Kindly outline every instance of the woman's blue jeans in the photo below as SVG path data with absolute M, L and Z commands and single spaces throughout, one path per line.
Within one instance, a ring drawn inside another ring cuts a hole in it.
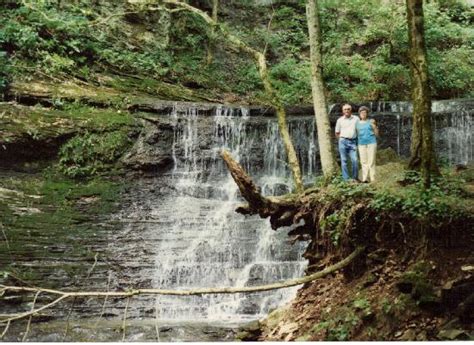
M 351 177 L 349 174 L 348 163 L 348 159 L 351 159 L 352 171 L 352 178 L 357 180 L 358 176 L 358 168 L 357 145 L 357 139 L 353 139 L 339 138 L 339 142 L 338 145 L 341 161 L 342 175 L 344 180 L 349 180 Z

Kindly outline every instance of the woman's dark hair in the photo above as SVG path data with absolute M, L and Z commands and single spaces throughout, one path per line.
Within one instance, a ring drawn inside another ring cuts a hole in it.
M 359 113 L 363 111 L 367 111 L 367 113 L 368 115 L 370 111 L 368 107 L 364 106 L 361 106 L 358 110 Z

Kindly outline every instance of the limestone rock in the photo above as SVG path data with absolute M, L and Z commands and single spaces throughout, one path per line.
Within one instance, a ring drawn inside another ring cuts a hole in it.
M 148 171 L 163 170 L 171 167 L 173 163 L 172 152 L 172 140 L 167 140 L 170 135 L 172 136 L 172 132 L 150 123 L 146 121 L 143 121 L 143 129 L 133 147 L 124 157 L 122 161 L 127 167 L 133 170 Z

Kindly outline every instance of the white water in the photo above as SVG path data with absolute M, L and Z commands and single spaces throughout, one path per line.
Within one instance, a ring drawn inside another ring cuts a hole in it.
M 290 191 L 291 185 L 275 121 L 267 120 L 259 125 L 267 128 L 267 134 L 262 137 L 244 108 L 237 117 L 230 108 L 218 108 L 215 116 L 205 119 L 192 109 L 181 113 L 174 111 L 171 115 L 175 129 L 173 148 L 175 165 L 171 177 L 176 193 L 156 203 L 150 212 L 155 219 L 169 219 L 165 227 L 158 225 L 155 230 L 161 238 L 155 259 L 154 287 L 170 289 L 191 289 L 199 287 L 239 287 L 265 284 L 302 276 L 306 262 L 301 256 L 304 248 L 301 244 L 289 245 L 287 231 L 281 229 L 277 232 L 271 230 L 268 219 L 261 219 L 257 216 L 245 217 L 235 212 L 236 206 L 242 202 L 236 185 L 225 168 L 219 154 L 224 147 L 249 171 L 266 194 Z M 156 302 L 160 320 L 204 321 L 219 320 L 238 321 L 258 319 L 293 297 L 297 287 L 269 292 L 247 294 L 191 296 L 187 297 L 161 296 Z M 314 145 L 311 152 L 307 171 L 315 172 Z M 296 122 L 293 130 L 300 131 L 306 129 L 308 121 Z M 199 121 L 207 121 L 212 130 L 206 132 Z M 263 167 L 256 166 L 257 156 L 263 158 Z M 303 147 L 311 139 L 300 135 Z M 308 155 L 308 148 L 297 146 L 303 154 Z M 210 134 L 205 144 L 202 137 Z M 312 124 L 308 130 L 314 131 Z
M 435 135 L 435 146 L 437 149 L 438 156 L 446 161 L 450 164 L 461 164 L 466 165 L 474 160 L 474 138 L 473 134 L 474 128 L 474 121 L 473 114 L 465 110 L 461 110 L 449 118 L 444 118 L 441 121 L 438 119 L 434 121 Z

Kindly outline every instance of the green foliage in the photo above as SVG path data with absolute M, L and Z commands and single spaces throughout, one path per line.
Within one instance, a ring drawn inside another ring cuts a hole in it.
M 0 50 L 0 95 L 4 93 L 8 86 L 10 79 L 11 68 L 9 64 L 8 58 L 6 52 Z
M 378 212 L 400 210 L 413 217 L 419 219 L 432 219 L 449 217 L 462 215 L 463 211 L 459 207 L 459 202 L 458 198 L 462 193 L 463 180 L 453 176 L 438 177 L 433 178 L 431 186 L 428 190 L 424 188 L 420 174 L 415 171 L 407 171 L 403 179 L 404 183 L 410 184 L 396 192 L 389 190 L 383 190 L 377 191 L 369 205 Z
M 410 87 L 408 72 L 409 67 L 407 57 L 408 50 L 405 8 L 403 4 L 392 3 L 381 6 L 379 1 L 358 1 L 336 2 L 324 2 L 321 12 L 324 46 L 324 74 L 332 100 L 340 101 L 354 101 L 384 99 L 409 99 Z M 467 72 L 472 66 L 472 32 L 469 28 L 469 9 L 458 5 L 455 14 L 450 12 L 436 2 L 425 3 L 426 42 L 430 64 L 429 68 L 434 88 L 433 98 L 469 97 L 471 91 L 469 86 L 471 73 Z
M 285 104 L 291 104 L 310 103 L 312 99 L 307 96 L 311 95 L 310 72 L 310 67 L 308 63 L 302 63 L 293 58 L 288 58 L 283 60 L 271 68 L 270 75 L 274 82 L 275 87 L 279 92 Z
M 355 299 L 333 310 L 330 309 L 322 313 L 322 321 L 317 324 L 311 329 L 310 333 L 325 332 L 325 336 L 324 340 L 329 341 L 346 341 L 350 340 L 354 329 L 356 329 L 369 315 L 373 314 L 371 302 L 364 296 L 360 293 L 357 293 Z
M 472 49 L 465 46 L 460 46 L 444 51 L 431 51 L 428 56 L 431 63 L 429 71 L 433 82 L 432 86 L 435 93 L 439 95 L 443 98 L 449 98 L 472 97 L 474 94 L 471 87 L 472 83 L 472 69 L 474 62 Z
M 239 69 L 238 75 L 236 77 L 236 82 L 237 80 L 235 91 L 244 94 L 252 91 L 262 87 L 262 84 L 256 64 L 252 61 L 253 62 L 248 62 L 241 65 Z
M 390 318 L 395 318 L 403 313 L 408 309 L 412 309 L 416 307 L 416 306 L 412 299 L 406 295 L 402 294 L 392 299 L 385 297 L 381 300 L 379 304 L 384 315 Z
M 367 311 L 371 309 L 371 305 L 369 301 L 364 297 L 362 297 L 355 299 L 353 302 L 353 306 L 356 310 L 360 310 Z
M 332 316 L 326 316 L 325 320 L 317 324 L 313 329 L 313 331 L 318 332 L 325 329 L 325 341 L 345 341 L 349 340 L 351 333 L 352 329 L 360 322 L 360 318 L 356 314 L 352 308 L 343 307 L 336 315 Z
M 73 76 L 93 81 L 95 73 L 104 71 L 140 75 L 198 88 L 216 89 L 225 92 L 232 91 L 253 98 L 263 89 L 251 56 L 226 50 L 227 44 L 216 34 L 212 35 L 209 26 L 199 17 L 186 11 L 175 12 L 171 20 L 169 13 L 158 11 L 137 13 L 124 16 L 112 16 L 117 13 L 130 11 L 131 4 L 83 0 L 80 7 L 73 2 L 61 2 L 61 6 L 49 1 L 28 2 L 29 6 L 17 2 L 15 6 L 1 3 L 0 50 L 7 53 L 11 61 L 4 63 L 6 56 L 0 54 L 0 91 L 6 87 L 9 79 L 18 75 L 29 77 L 35 72 L 62 78 Z M 406 16 L 404 4 L 393 2 L 381 4 L 380 0 L 352 0 L 348 1 L 325 1 L 321 3 L 321 21 L 323 37 L 323 76 L 327 84 L 330 102 L 409 99 Z M 311 99 L 308 37 L 304 2 L 275 2 L 271 8 L 248 1 L 219 4 L 219 20 L 222 25 L 259 51 L 266 51 L 272 79 L 286 104 L 310 103 Z M 471 82 L 473 33 L 470 26 L 474 18 L 469 8 L 454 0 L 425 3 L 426 38 L 434 98 L 472 97 Z M 207 66 L 206 59 L 208 47 L 213 51 L 213 63 Z
M 337 247 L 340 243 L 340 241 L 347 217 L 345 210 L 340 211 L 336 211 L 328 216 L 320 222 L 320 226 L 323 232 L 323 233 L 328 232 L 332 244 Z
M 356 184 L 345 181 L 339 176 L 334 177 L 321 196 L 320 202 L 330 205 L 335 205 L 333 208 L 333 212 L 329 214 L 323 219 L 319 223 L 323 233 L 328 235 L 331 242 L 335 247 L 339 246 L 347 226 L 349 220 L 353 211 L 353 206 L 372 195 L 373 191 L 372 187 L 366 184 Z
M 95 177 L 86 181 L 79 181 L 63 177 L 55 168 L 51 167 L 43 170 L 43 176 L 42 183 L 37 192 L 43 195 L 43 202 L 48 204 L 59 205 L 64 208 L 69 208 L 78 200 L 85 197 L 97 197 L 100 202 L 97 209 L 92 206 L 91 210 L 99 212 L 105 211 L 104 207 L 108 209 L 110 205 L 105 204 L 115 201 L 120 190 L 121 186 L 116 183 L 99 177 Z
M 278 52 L 284 56 L 289 53 L 292 57 L 299 58 L 301 55 L 301 50 L 305 50 L 309 49 L 309 44 L 307 30 L 307 23 L 305 15 L 305 8 L 303 3 L 295 4 L 295 6 L 291 7 L 283 3 L 275 9 L 274 16 L 272 21 L 273 25 L 272 30 L 268 35 L 269 46 L 275 53 Z
M 434 288 L 428 277 L 428 275 L 431 270 L 431 265 L 425 261 L 419 261 L 409 270 L 405 272 L 400 278 L 400 282 L 411 285 L 412 287 L 410 295 L 416 300 L 416 303 L 421 305 L 423 303 L 435 301 L 437 300 L 435 293 Z
M 381 302 L 380 304 L 382 312 L 386 315 L 391 315 L 393 309 L 393 305 L 390 300 L 385 297 L 381 300 Z
M 350 181 L 346 181 L 340 176 L 335 176 L 332 180 L 330 185 L 329 192 L 328 196 L 333 199 L 341 200 L 341 202 L 349 201 L 371 195 L 373 190 L 373 189 L 370 185 L 358 183 L 354 183 Z
M 59 170 L 67 176 L 72 178 L 81 177 L 88 177 L 102 172 L 111 167 L 123 154 L 130 144 L 130 141 L 126 133 L 122 131 L 113 131 L 115 132 L 101 133 L 97 134 L 93 133 L 86 133 L 75 137 L 62 146 L 60 151 Z

